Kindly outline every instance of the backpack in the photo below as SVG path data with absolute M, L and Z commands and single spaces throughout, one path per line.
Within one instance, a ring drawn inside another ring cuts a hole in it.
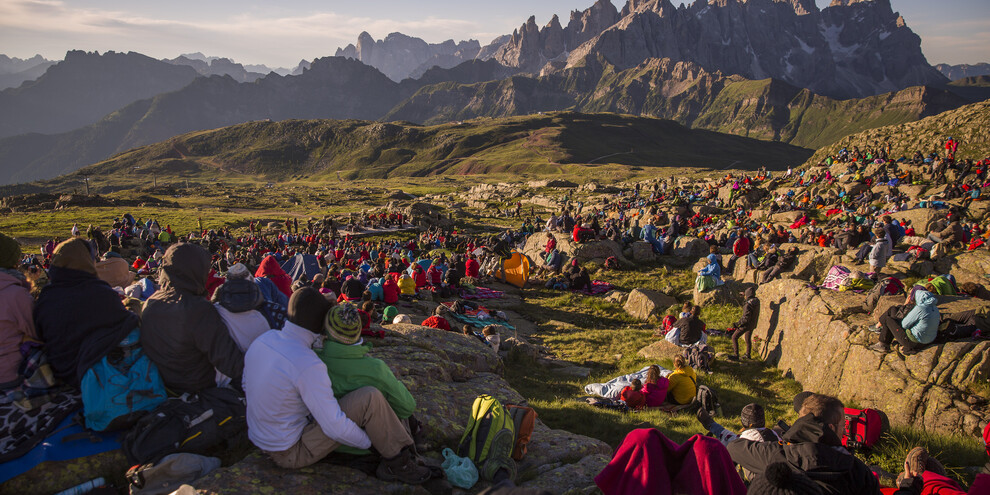
M 687 364 L 696 370 L 702 370 L 711 372 L 710 363 L 714 356 L 710 347 L 706 345 L 703 344 L 699 345 L 695 345 L 685 348 L 684 355 Z
M 515 478 L 515 464 L 511 458 L 512 451 L 516 440 L 513 420 L 508 410 L 495 398 L 486 394 L 479 396 L 474 400 L 470 418 L 463 434 L 458 444 L 457 455 L 469 458 L 475 463 L 484 479 L 491 480 L 500 467 L 510 470 L 510 480 Z
M 80 387 L 86 427 L 95 431 L 115 431 L 129 428 L 142 416 L 166 400 L 166 391 L 158 370 L 139 345 L 139 330 L 135 329 L 116 348 L 87 370 L 81 381 Z
M 879 441 L 882 430 L 882 419 L 879 411 L 872 409 L 861 409 L 845 408 L 845 433 L 842 439 L 842 445 L 847 448 L 852 449 L 870 449 Z
M 866 299 L 863 306 L 867 313 L 871 313 L 876 307 L 881 297 L 885 295 L 896 295 L 903 292 L 904 288 L 903 283 L 898 279 L 894 277 L 886 277 L 874 285 L 866 295 Z
M 619 264 L 617 259 L 614 255 L 606 259 L 604 265 L 604 269 L 619 270 Z
M 697 386 L 696 402 L 698 403 L 699 407 L 705 410 L 712 416 L 720 416 L 722 413 L 720 402 L 715 391 L 704 385 Z
M 204 454 L 213 447 L 225 442 L 229 445 L 234 445 L 244 438 L 247 429 L 245 401 L 234 390 L 223 388 L 210 388 L 195 394 L 188 393 L 176 398 L 169 398 L 152 411 L 144 416 L 128 431 L 121 438 L 121 447 L 131 464 L 142 464 L 157 462 L 167 455 L 178 452 Z
M 527 452 L 537 417 L 535 410 L 529 407 L 509 404 L 506 407 L 513 422 L 515 434 L 515 443 L 512 455 L 512 458 L 516 460 L 522 460 Z

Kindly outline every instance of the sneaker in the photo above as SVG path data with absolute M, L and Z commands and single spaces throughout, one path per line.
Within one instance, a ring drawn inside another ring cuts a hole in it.
M 496 473 L 503 468 L 509 479 L 514 481 L 516 474 L 516 466 L 515 462 L 511 457 L 515 444 L 515 435 L 510 429 L 502 429 L 496 433 L 490 445 L 487 457 L 483 463 L 479 470 L 482 478 L 488 480 L 494 480 Z
M 397 456 L 391 459 L 382 459 L 376 471 L 376 476 L 383 481 L 397 481 L 408 484 L 418 485 L 428 481 L 431 477 L 431 470 L 427 467 L 419 464 L 408 448 L 404 448 Z
M 870 350 L 882 353 L 889 353 L 890 349 L 889 345 L 879 342 L 869 347 L 869 351 Z

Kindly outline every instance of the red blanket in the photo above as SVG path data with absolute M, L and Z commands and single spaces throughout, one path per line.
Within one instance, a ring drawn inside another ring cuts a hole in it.
M 594 480 L 605 495 L 746 495 L 746 488 L 739 476 L 725 447 L 715 439 L 696 434 L 680 446 L 655 429 L 637 429 L 629 433 L 618 448 L 611 461 Z

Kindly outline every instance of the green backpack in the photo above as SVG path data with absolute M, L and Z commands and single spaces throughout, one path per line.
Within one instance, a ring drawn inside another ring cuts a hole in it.
M 491 480 L 499 469 L 506 469 L 510 478 L 514 480 L 516 467 L 511 457 L 515 444 L 515 436 L 514 423 L 510 413 L 498 400 L 486 394 L 478 396 L 474 401 L 468 423 L 458 445 L 457 454 L 472 460 L 479 469 L 480 474 L 484 479 Z

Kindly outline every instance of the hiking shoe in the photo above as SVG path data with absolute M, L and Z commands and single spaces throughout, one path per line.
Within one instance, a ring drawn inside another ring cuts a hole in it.
M 726 360 L 734 362 L 738 362 L 740 361 L 740 357 L 735 355 L 726 355 L 725 358 Z
M 516 475 L 516 466 L 515 462 L 511 457 L 515 443 L 514 432 L 508 429 L 502 429 L 496 433 L 492 440 L 487 457 L 480 469 L 480 473 L 483 479 L 489 480 L 493 480 L 496 474 L 500 469 L 504 469 L 508 475 L 508 479 L 514 480 Z
M 431 478 L 431 472 L 430 468 L 419 464 L 408 448 L 404 448 L 398 455 L 390 459 L 382 459 L 376 471 L 376 477 L 383 481 L 398 481 L 403 483 L 416 485 L 421 484 L 427 481 Z
M 873 345 L 869 347 L 869 351 L 870 350 L 882 353 L 888 353 L 891 351 L 890 346 L 881 342 L 877 342 L 879 343 Z

